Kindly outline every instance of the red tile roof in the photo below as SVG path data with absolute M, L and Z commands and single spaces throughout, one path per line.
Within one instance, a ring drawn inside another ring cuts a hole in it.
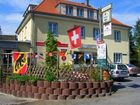
M 131 27 L 127 25 L 122 23 L 122 22 L 119 21 L 113 18 L 112 19 L 112 23 L 118 25 L 129 27 Z
M 61 3 L 73 5 L 83 7 L 92 9 L 96 9 L 92 7 L 91 6 L 87 6 L 87 5 L 83 3 L 79 3 L 73 2 L 66 0 L 68 1 L 64 0 L 59 3 Z
M 82 7 L 94 9 L 96 9 L 90 6 L 88 6 L 84 4 L 72 2 L 68 0 L 43 0 L 42 2 L 33 9 L 33 11 L 37 12 L 46 13 L 56 14 L 60 15 L 60 14 L 56 8 L 56 6 L 62 3 L 64 4 L 68 4 Z M 127 27 L 131 27 L 129 26 L 124 24 L 117 20 L 113 18 L 112 19 L 112 23 L 118 25 L 124 26 Z

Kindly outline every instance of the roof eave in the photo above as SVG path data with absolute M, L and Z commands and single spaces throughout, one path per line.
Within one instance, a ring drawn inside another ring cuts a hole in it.
M 30 13 L 35 13 L 32 11 L 28 11 L 28 12 L 23 19 L 19 25 L 15 33 L 18 34 L 18 32 L 21 26 L 27 17 Z

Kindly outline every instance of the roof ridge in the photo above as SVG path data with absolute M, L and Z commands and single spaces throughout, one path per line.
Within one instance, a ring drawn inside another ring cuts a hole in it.
M 33 9 L 33 12 L 35 10 L 45 2 L 45 0 L 42 1 L 42 2 Z

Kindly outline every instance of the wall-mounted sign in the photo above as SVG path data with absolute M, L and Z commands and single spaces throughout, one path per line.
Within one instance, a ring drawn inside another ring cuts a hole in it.
M 110 23 L 104 24 L 103 27 L 103 35 L 106 36 L 113 34 L 112 33 L 112 26 L 111 21 Z
M 62 56 L 61 58 L 63 62 L 64 61 L 66 60 L 66 56 Z

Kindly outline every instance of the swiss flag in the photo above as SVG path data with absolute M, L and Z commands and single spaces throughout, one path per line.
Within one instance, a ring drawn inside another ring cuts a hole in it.
M 67 31 L 68 33 L 70 42 L 71 48 L 72 49 L 81 47 L 81 30 L 80 26 L 76 26 L 78 27 L 75 27 Z

